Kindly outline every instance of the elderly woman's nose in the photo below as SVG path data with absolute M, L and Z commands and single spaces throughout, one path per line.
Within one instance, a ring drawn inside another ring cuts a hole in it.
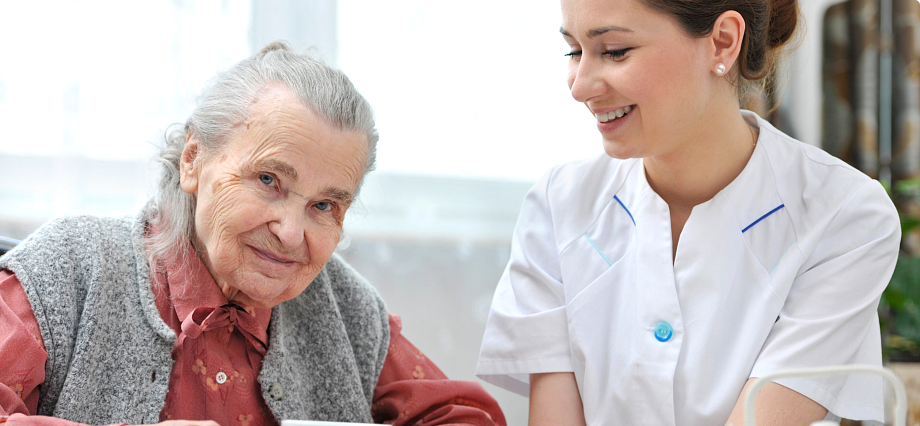
M 286 248 L 294 249 L 300 246 L 303 242 L 305 238 L 305 222 L 303 213 L 299 214 L 289 211 L 284 211 L 273 221 L 269 222 L 268 226 L 269 230 L 273 233 Z

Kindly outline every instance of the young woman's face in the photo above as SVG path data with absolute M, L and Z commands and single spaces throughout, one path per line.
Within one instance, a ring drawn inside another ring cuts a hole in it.
M 647 8 L 640 0 L 562 0 L 563 23 L 561 31 L 570 48 L 568 83 L 573 97 L 587 106 L 597 119 L 597 126 L 603 137 L 605 151 L 613 158 L 637 158 L 667 154 L 678 149 L 682 142 L 690 139 L 707 125 L 707 104 L 712 101 L 711 74 L 706 39 L 687 36 L 672 17 Z

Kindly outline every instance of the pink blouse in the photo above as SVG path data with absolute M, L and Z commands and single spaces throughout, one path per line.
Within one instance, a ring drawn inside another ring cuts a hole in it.
M 271 310 L 228 303 L 197 255 L 189 248 L 178 265 L 159 266 L 154 274 L 153 287 L 156 305 L 164 321 L 176 332 L 178 339 L 172 350 L 173 365 L 166 400 L 159 419 L 213 420 L 222 425 L 256 426 L 279 425 L 263 398 L 257 379 L 269 339 L 267 333 Z M 495 400 L 476 382 L 450 380 L 423 354 L 401 335 L 401 323 L 398 316 L 390 315 L 390 346 L 375 391 L 372 412 L 374 422 L 398 425 L 443 425 L 448 424 L 505 425 L 505 419 Z M 50 417 L 30 415 L 37 410 L 40 385 L 44 382 L 47 356 L 36 319 L 21 284 L 12 273 L 2 270 L 0 277 L 0 385 L 0 418 L 0 423 L 57 426 L 71 426 L 77 423 Z

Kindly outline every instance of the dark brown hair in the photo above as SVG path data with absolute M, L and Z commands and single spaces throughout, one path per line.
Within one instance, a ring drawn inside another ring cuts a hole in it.
M 693 37 L 703 37 L 711 34 L 716 19 L 724 12 L 734 10 L 742 16 L 746 25 L 741 48 L 737 62 L 740 78 L 753 82 L 762 79 L 771 74 L 782 47 L 791 40 L 797 28 L 799 11 L 797 0 L 641 0 L 647 7 L 673 17 L 681 26 L 685 33 Z

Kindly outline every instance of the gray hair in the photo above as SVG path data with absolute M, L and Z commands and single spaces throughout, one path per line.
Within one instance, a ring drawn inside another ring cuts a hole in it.
M 149 253 L 152 259 L 175 260 L 169 259 L 170 253 L 177 254 L 175 249 L 191 241 L 195 231 L 194 227 L 196 202 L 194 195 L 184 192 L 180 186 L 180 160 L 188 137 L 193 134 L 202 146 L 202 155 L 209 156 L 220 151 L 236 128 L 247 120 L 251 106 L 268 86 L 279 83 L 291 90 L 303 104 L 339 130 L 366 133 L 368 152 L 364 175 L 374 169 L 378 136 L 371 107 L 343 73 L 305 55 L 295 54 L 285 42 L 272 42 L 256 54 L 214 77 L 199 96 L 198 104 L 184 126 L 167 133 L 164 145 L 159 155 L 162 171 L 154 199 L 147 214 L 151 224 L 159 229 L 148 241 Z

